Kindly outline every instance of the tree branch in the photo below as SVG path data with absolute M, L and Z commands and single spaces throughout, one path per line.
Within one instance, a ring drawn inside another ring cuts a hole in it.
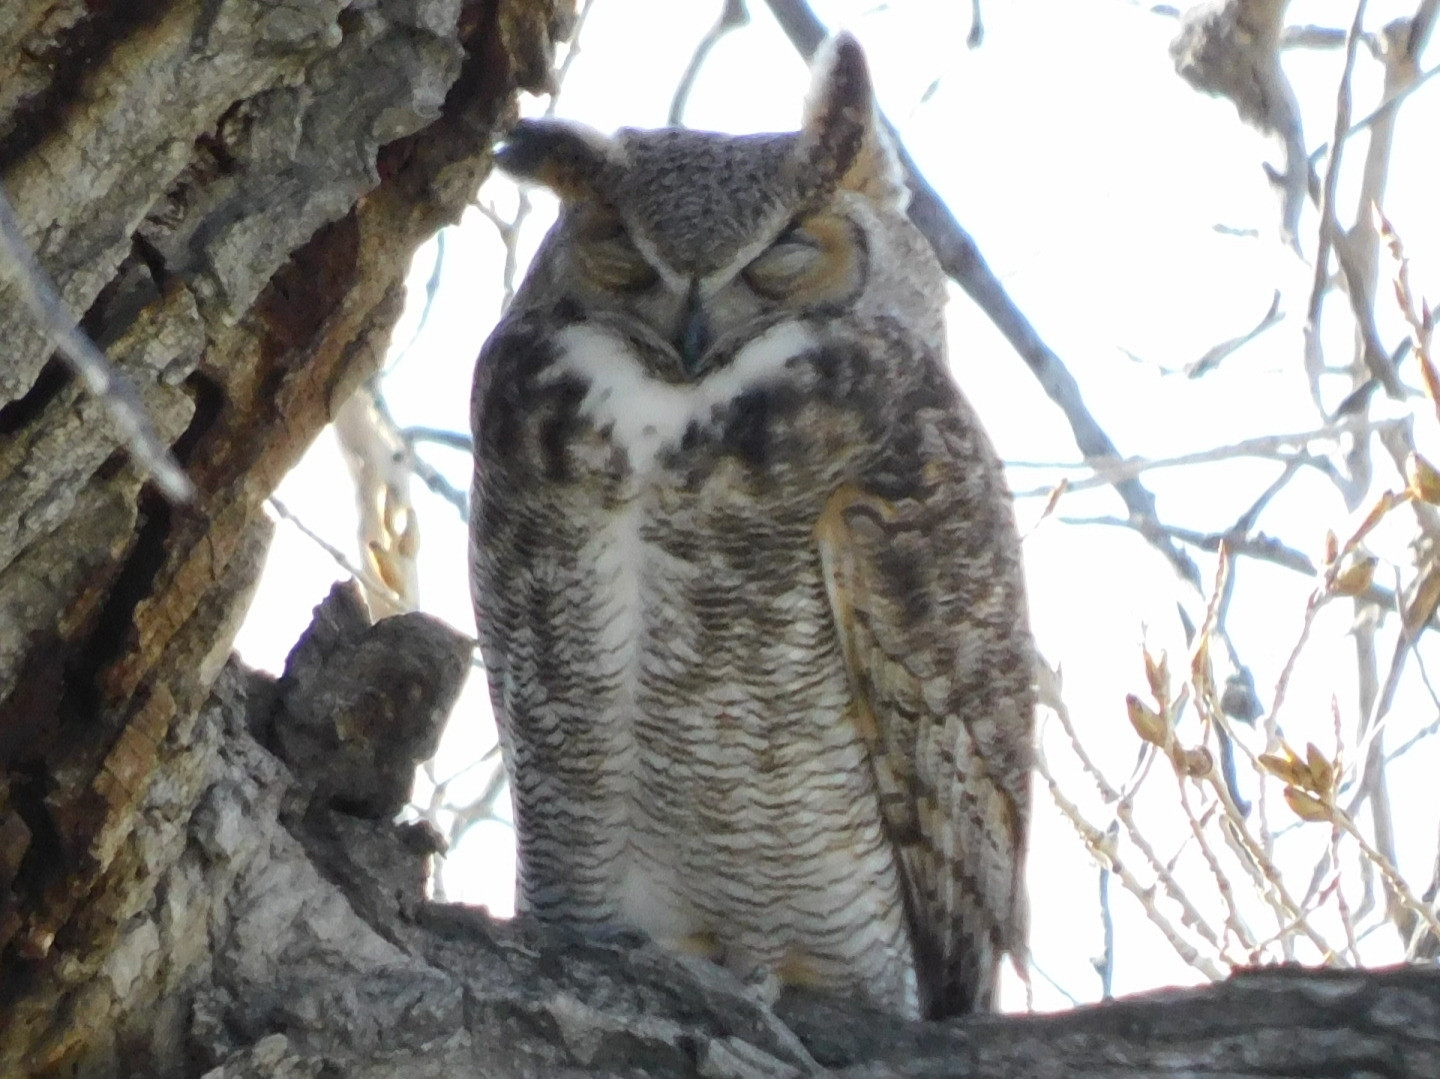
M 1028 366 L 1049 397 L 1064 413 L 1080 451 L 1089 458 L 1119 458 L 1118 449 L 1087 408 L 1077 382 L 1057 355 L 1044 342 L 990 268 L 975 243 L 921 173 L 887 121 L 912 193 L 909 217 L 930 242 L 944 270 L 986 314 Z M 802 0 L 766 0 L 767 5 L 794 46 L 808 61 L 828 35 L 825 27 Z M 1141 527 L 1140 531 L 1171 564 L 1178 576 L 1203 593 L 1202 578 L 1193 560 L 1158 529 Z M 1133 519 L 1141 523 L 1159 523 L 1153 494 L 1135 478 L 1119 478 L 1112 483 Z
M 191 502 L 196 490 L 156 431 L 136 390 L 79 328 L 25 240 L 21 225 L 2 187 L 0 190 L 0 280 L 8 276 L 20 299 L 30 311 L 37 326 L 59 352 L 75 377 L 104 405 L 136 464 L 153 478 L 166 497 L 177 503 Z
M 676 127 L 683 126 L 683 115 L 698 75 L 713 48 L 726 34 L 749 23 L 749 15 L 743 0 L 723 0 L 723 8 L 716 22 L 699 41 L 675 91 L 668 114 L 667 125 Z

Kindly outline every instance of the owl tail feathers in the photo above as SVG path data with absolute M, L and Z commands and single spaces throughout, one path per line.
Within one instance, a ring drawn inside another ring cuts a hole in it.
M 1002 943 L 997 936 L 983 931 L 974 935 L 962 931 L 954 938 L 944 943 L 922 936 L 916 943 L 915 959 L 920 986 L 921 1014 L 931 1021 L 999 1010 L 999 982 L 1006 957 L 1024 987 L 1027 1012 L 1034 1010 L 1028 944 L 1022 939 L 1017 943 Z
M 863 50 L 852 35 L 844 31 L 830 38 L 818 51 L 812 65 L 812 85 L 807 100 L 797 152 L 796 171 L 803 193 L 823 197 L 838 189 L 853 190 L 890 209 L 903 212 L 910 200 L 904 171 L 887 125 L 878 112 Z

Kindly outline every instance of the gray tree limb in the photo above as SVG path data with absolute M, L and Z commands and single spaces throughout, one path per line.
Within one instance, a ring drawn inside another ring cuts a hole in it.
M 967 293 L 1008 341 L 1064 415 L 1082 455 L 1092 458 L 1119 458 L 1121 454 L 1085 404 L 1080 387 L 1059 356 L 1045 343 L 988 265 L 976 243 L 919 170 L 891 128 L 911 192 L 909 216 L 932 245 L 945 272 Z M 1123 477 L 1112 482 L 1138 530 L 1170 563 L 1179 576 L 1203 594 L 1204 586 L 1195 562 L 1159 528 L 1154 496 L 1136 477 Z M 803 0 L 766 0 L 767 5 L 798 52 L 809 60 L 827 36 L 827 30 Z
M 34 997 L 6 1017 L 28 1028 L 28 1039 L 0 1038 L 0 1074 L 40 1075 L 61 1052 L 77 1074 L 224 1079 L 253 1076 L 442 1077 L 725 1077 L 729 1079 L 1009 1077 L 1113 1079 L 1185 1075 L 1255 1079 L 1334 1074 L 1429 1079 L 1440 1072 L 1440 972 L 1416 967 L 1377 972 L 1276 970 L 1251 972 L 1202 990 L 1172 990 L 1052 1016 L 986 1016 L 940 1024 L 912 1023 L 821 995 L 783 997 L 773 1008 L 715 966 L 662 953 L 638 935 L 617 932 L 595 939 L 490 919 L 481 911 L 424 900 L 426 866 L 439 844 L 428 826 L 394 824 L 416 762 L 430 754 L 467 663 L 470 641 L 423 615 L 404 615 L 370 626 L 358 589 L 332 591 L 278 682 L 230 663 L 184 736 L 185 770 L 152 790 L 142 808 L 150 826 L 140 840 L 149 896 L 122 924 L 110 960 L 59 999 Z

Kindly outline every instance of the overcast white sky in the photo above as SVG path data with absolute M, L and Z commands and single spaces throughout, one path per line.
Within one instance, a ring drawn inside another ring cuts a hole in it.
M 1020 307 L 1078 380 L 1093 412 L 1123 453 L 1161 457 L 1319 425 L 1300 368 L 1300 338 L 1311 269 L 1277 241 L 1277 207 L 1259 166 L 1274 151 L 1236 119 L 1232 105 L 1197 95 L 1174 74 L 1166 49 L 1177 23 L 1124 0 L 987 0 L 983 46 L 966 50 L 970 5 L 956 0 L 815 3 L 827 25 L 853 29 L 867 48 L 882 104 L 924 172 L 953 208 Z M 1144 689 L 1140 642 L 1169 651 L 1178 672 L 1187 666 L 1175 599 L 1184 594 L 1164 561 L 1132 533 L 1039 519 L 1044 498 L 1021 498 L 1033 620 L 1042 653 L 1065 672 L 1066 699 L 1087 744 L 1115 783 L 1128 776 L 1137 752 L 1122 697 Z M 474 210 L 446 234 L 443 280 L 422 333 L 414 337 L 435 243 L 416 254 L 410 307 L 400 324 L 384 391 L 399 422 L 466 431 L 473 357 L 498 316 L 503 254 L 493 227 Z M 600 128 L 660 125 L 691 50 L 719 12 L 720 0 L 596 0 L 557 112 Z M 1072 462 L 1078 455 L 1063 417 L 981 313 L 958 292 L 950 307 L 952 367 L 1008 462 Z M 1042 789 L 1036 788 L 1031 878 L 1034 958 L 1074 998 L 1094 999 L 1100 986 L 1089 961 L 1100 952 L 1097 871 Z M 724 38 L 702 72 L 685 117 L 691 126 L 737 132 L 794 128 L 809 75 L 758 0 L 751 0 L 752 25 Z M 1440 294 L 1440 219 L 1435 202 L 1440 90 L 1425 87 L 1403 109 L 1387 210 L 1406 240 L 1421 290 Z M 340 569 L 310 541 L 282 522 L 254 609 L 237 645 L 250 663 L 275 670 Z M 1229 626 L 1266 702 L 1297 631 L 1310 582 L 1288 571 L 1244 564 Z M 1227 528 L 1276 476 L 1278 465 L 1234 462 L 1147 475 L 1165 521 L 1210 532 Z M 1287 734 L 1332 747 L 1330 697 L 1354 713 L 1354 663 L 1344 650 L 1349 612 L 1323 612 L 1285 708 Z M 454 511 L 418 485 L 423 606 L 473 633 L 465 576 L 465 531 Z M 279 492 L 288 506 L 337 546 L 353 550 L 355 509 L 333 437 L 327 432 Z M 1196 980 L 1127 898 L 1116 898 L 1116 992 Z M 1402 865 L 1421 889 L 1428 880 L 1440 810 L 1431 795 L 1434 751 L 1396 762 L 1394 777 L 1403 813 Z M 445 868 L 449 895 L 508 910 L 508 828 L 494 823 L 473 830 Z M 1328 482 L 1301 478 L 1261 518 L 1264 530 L 1317 553 L 1327 526 L 1343 531 L 1348 514 Z M 1341 58 L 1336 52 L 1288 54 L 1311 147 L 1328 139 Z M 478 680 L 458 708 L 442 748 L 442 776 L 471 762 L 494 738 Z M 1163 373 L 1252 328 L 1280 289 L 1285 321 L 1201 381 Z M 1391 723 L 1395 743 L 1436 718 L 1428 696 L 1405 694 Z M 1348 26 L 1351 4 L 1294 0 L 1290 22 Z M 1110 491 L 1067 495 L 1058 513 L 1083 518 L 1124 512 Z M 1012 466 L 1011 486 L 1019 492 L 1053 485 L 1065 471 Z M 1358 117 L 1375 105 L 1378 67 L 1362 57 L 1356 80 Z M 532 252 L 553 213 L 540 193 L 521 248 Z M 439 450 L 431 456 L 461 487 L 468 483 L 468 459 Z M 1348 358 L 1350 329 L 1339 313 L 1329 318 L 1331 355 Z M 479 197 L 511 213 L 514 189 L 493 179 Z M 1410 11 L 1410 5 L 1374 0 L 1367 26 Z M 1405 561 L 1403 528 L 1379 536 L 1380 551 Z M 1037 1005 L 1059 1008 L 1067 997 L 1036 979 Z M 1398 342 L 1397 323 L 1382 301 L 1382 333 Z M 1314 212 L 1303 220 L 1303 247 L 1314 252 Z M 1352 213 L 1354 176 L 1346 173 L 1340 205 Z M 1072 773 L 1075 798 L 1091 795 Z

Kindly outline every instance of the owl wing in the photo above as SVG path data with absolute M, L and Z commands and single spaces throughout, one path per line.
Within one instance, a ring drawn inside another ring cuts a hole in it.
M 962 400 L 957 406 L 914 416 L 909 467 L 843 487 L 832 496 L 815 529 L 830 604 L 853 688 L 852 716 L 869 749 L 882 815 L 901 872 L 923 1012 L 931 1019 L 990 1008 L 1002 952 L 1023 955 L 1027 927 L 1022 885 L 1033 720 L 1032 657 L 1019 564 L 1019 544 L 998 462 Z

